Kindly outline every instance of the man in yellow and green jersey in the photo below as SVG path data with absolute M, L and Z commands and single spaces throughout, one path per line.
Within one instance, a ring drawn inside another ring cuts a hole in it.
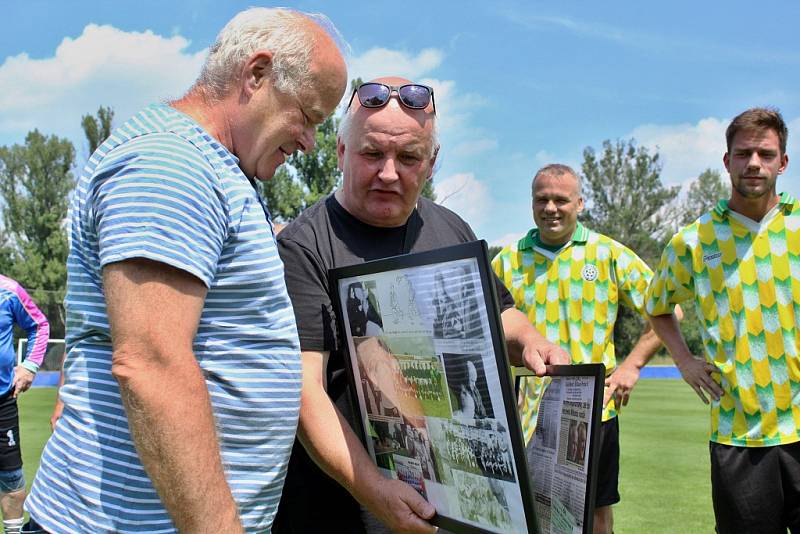
M 659 340 L 648 326 L 624 363 L 617 369 L 613 333 L 619 304 L 623 304 L 644 315 L 644 298 L 653 272 L 634 252 L 610 238 L 587 229 L 576 220 L 583 208 L 580 177 L 567 165 L 551 164 L 538 171 L 532 183 L 534 228 L 520 241 L 504 248 L 492 262 L 493 269 L 511 291 L 516 305 L 548 340 L 559 344 L 570 353 L 573 363 L 603 363 L 606 367 L 606 387 L 603 420 L 599 437 L 601 443 L 594 525 L 594 533 L 611 533 L 613 525 L 612 505 L 618 502 L 619 445 L 617 415 L 617 403 L 626 404 L 631 390 L 639 377 L 639 370 L 660 346 Z M 532 438 L 536 422 L 536 414 L 543 387 L 542 379 L 524 379 L 520 395 L 520 411 L 526 442 Z
M 788 194 L 776 194 L 776 180 L 788 165 L 786 145 L 788 131 L 781 115 L 774 109 L 753 108 L 737 116 L 726 130 L 727 150 L 723 158 L 732 186 L 730 199 L 719 202 L 714 209 L 679 231 L 667 245 L 647 296 L 647 307 L 654 329 L 664 341 L 683 376 L 705 403 L 711 397 L 710 443 L 712 496 L 718 532 L 727 533 L 800 531 L 800 361 L 800 203 Z M 667 315 L 676 303 L 694 300 L 702 330 L 705 360 L 693 357 L 673 320 Z

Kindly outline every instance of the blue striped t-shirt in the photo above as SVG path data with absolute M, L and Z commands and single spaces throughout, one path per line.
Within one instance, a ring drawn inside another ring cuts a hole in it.
M 192 349 L 206 378 L 227 478 L 247 532 L 268 532 L 276 510 L 297 425 L 302 374 L 296 327 L 268 214 L 253 186 L 238 168 L 237 158 L 189 117 L 166 105 L 150 106 L 119 127 L 91 157 L 77 185 L 70 207 L 70 251 L 68 259 L 66 381 L 60 393 L 66 409 L 46 447 L 25 508 L 49 532 L 175 532 L 174 528 L 138 458 L 132 442 L 117 383 L 111 374 L 111 340 L 102 286 L 102 266 L 132 258 L 146 258 L 174 266 L 198 278 L 209 288 Z

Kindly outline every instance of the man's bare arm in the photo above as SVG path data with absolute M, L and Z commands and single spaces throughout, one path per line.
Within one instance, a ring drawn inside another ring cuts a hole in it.
M 630 395 L 640 376 L 640 372 L 662 345 L 661 341 L 649 322 L 647 322 L 638 341 L 622 364 L 617 367 L 613 374 L 606 379 L 603 406 L 607 405 L 611 398 L 615 397 L 615 404 L 618 411 L 629 402 Z M 682 321 L 684 315 L 681 307 L 676 305 L 674 311 L 674 315 L 677 321 Z
M 512 365 L 519 366 L 524 366 L 535 372 L 537 376 L 542 376 L 546 373 L 545 365 L 562 364 L 570 364 L 570 357 L 568 353 L 557 345 L 549 341 L 536 330 L 530 322 L 525 314 L 515 308 L 508 308 L 500 314 L 507 345 L 509 358 Z
M 719 370 L 704 360 L 693 356 L 680 331 L 677 320 L 673 314 L 651 316 L 650 321 L 654 330 L 667 348 L 686 382 L 690 385 L 705 404 L 709 403 L 704 392 L 717 401 L 724 394 L 723 390 L 711 375 Z
M 59 372 L 59 377 L 56 400 L 53 411 L 50 418 L 51 431 L 55 431 L 55 427 L 63 412 L 64 404 L 60 397 L 60 390 L 64 383 L 64 363 L 66 356 L 66 350 L 62 356 Z
M 629 354 L 611 375 L 606 378 L 603 404 L 604 408 L 613 396 L 617 410 L 621 410 L 622 406 L 627 405 L 632 391 L 640 376 L 640 372 L 662 345 L 661 341 L 653 330 L 651 325 L 647 323 L 640 337 Z
M 136 259 L 108 265 L 103 270 L 103 282 L 113 346 L 112 373 L 117 381 L 134 443 L 143 465 L 178 531 L 197 533 L 242 533 L 237 508 L 224 475 L 207 387 L 192 348 L 207 289 L 199 280 L 184 272 L 160 263 Z
M 310 455 L 321 468 L 344 487 L 363 505 L 395 532 L 410 533 L 434 533 L 434 528 L 426 520 L 433 516 L 435 509 L 407 484 L 397 480 L 390 480 L 382 476 L 352 429 L 328 396 L 323 385 L 323 371 L 328 352 L 303 351 L 303 385 L 298 437 Z

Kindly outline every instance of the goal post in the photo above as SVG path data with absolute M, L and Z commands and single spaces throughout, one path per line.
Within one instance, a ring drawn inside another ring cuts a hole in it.
M 49 339 L 46 350 L 45 357 L 40 367 L 39 371 L 60 371 L 62 359 L 65 348 L 65 339 Z M 18 342 L 17 359 L 18 363 L 21 362 L 27 349 L 27 338 L 20 338 Z

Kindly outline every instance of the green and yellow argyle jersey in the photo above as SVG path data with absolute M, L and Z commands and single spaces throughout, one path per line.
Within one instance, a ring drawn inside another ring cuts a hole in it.
M 668 314 L 676 304 L 693 298 L 698 312 L 706 359 L 719 368 L 723 395 L 720 401 L 711 401 L 710 441 L 724 444 L 753 447 L 792 443 L 800 440 L 800 367 L 798 363 L 800 319 L 800 203 L 784 192 L 776 205 L 759 223 L 729 209 L 726 201 L 721 201 L 714 210 L 678 232 L 665 249 L 647 298 L 647 311 L 652 315 Z
M 493 269 L 512 293 L 517 308 L 526 314 L 534 326 L 549 340 L 560 345 L 571 354 L 573 363 L 604 363 L 608 375 L 616 368 L 613 332 L 619 304 L 623 303 L 643 315 L 645 296 L 652 272 L 645 262 L 629 249 L 610 238 L 592 231 L 578 223 L 571 240 L 557 251 L 540 242 L 537 229 L 533 229 L 517 243 L 504 248 L 492 262 Z M 526 443 L 533 436 L 543 383 L 541 378 L 525 378 L 520 391 L 519 406 Z M 616 416 L 616 409 L 612 400 L 603 413 L 604 422 Z

